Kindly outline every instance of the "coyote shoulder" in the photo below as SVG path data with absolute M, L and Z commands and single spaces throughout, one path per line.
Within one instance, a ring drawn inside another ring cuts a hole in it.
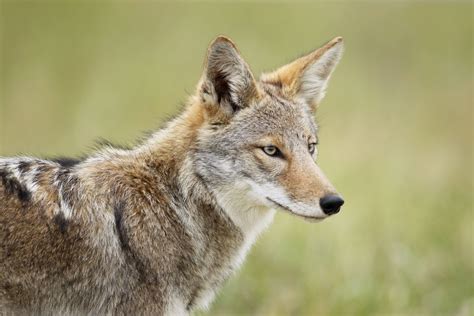
M 318 221 L 338 212 L 344 202 L 316 164 L 318 136 L 314 114 L 324 96 L 328 81 L 343 51 L 343 40 L 338 37 L 311 53 L 256 79 L 232 42 L 224 37 L 218 37 L 209 47 L 203 73 L 194 95 L 180 115 L 133 149 L 121 149 L 107 146 L 83 160 L 46 160 L 26 157 L 0 158 L 0 313 L 47 315 L 184 315 L 194 310 L 207 308 L 221 285 L 241 264 L 255 239 L 271 222 L 277 209 L 312 221 Z

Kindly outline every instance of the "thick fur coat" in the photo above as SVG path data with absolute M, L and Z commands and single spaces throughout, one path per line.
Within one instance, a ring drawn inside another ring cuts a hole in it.
M 0 158 L 0 314 L 37 315 L 185 315 L 195 309 L 208 307 L 218 289 L 240 265 L 256 237 L 271 221 L 276 209 L 312 220 L 319 220 L 338 211 L 342 200 L 316 164 L 317 127 L 313 119 L 314 111 L 323 97 L 330 76 L 342 53 L 342 40 L 337 38 L 310 54 L 256 81 L 232 42 L 220 36 L 210 45 L 203 74 L 196 91 L 183 113 L 145 141 L 131 149 L 119 149 L 107 146 L 84 160 L 46 160 L 24 157 Z M 340 200 L 338 205 L 328 204 L 328 197 Z

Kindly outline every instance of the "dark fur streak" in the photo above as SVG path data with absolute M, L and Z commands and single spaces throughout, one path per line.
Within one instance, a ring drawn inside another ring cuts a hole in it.
M 10 178 L 10 174 L 3 170 L 1 171 L 0 172 L 0 177 L 2 180 L 2 185 L 4 186 L 6 193 L 11 195 L 16 194 L 18 199 L 23 203 L 28 203 L 31 199 L 31 192 L 28 191 L 18 180 L 11 177 Z
M 124 225 L 124 215 L 125 203 L 120 201 L 114 208 L 115 227 L 121 247 L 127 259 L 125 260 L 132 262 L 138 274 L 139 282 L 148 283 L 152 283 L 157 281 L 150 275 L 149 270 L 143 261 L 139 258 L 137 254 L 133 252 L 129 245 L 129 241 L 125 226 Z
M 52 167 L 46 164 L 40 164 L 37 168 L 37 173 L 35 174 L 39 176 L 42 173 L 47 173 L 51 168 Z
M 123 222 L 123 215 L 125 204 L 122 202 L 117 205 L 116 205 L 114 209 L 114 213 L 116 232 L 118 236 L 122 249 L 129 249 L 128 239 Z
M 27 190 L 27 189 L 20 185 L 18 189 L 18 197 L 21 202 L 26 203 L 30 201 L 31 199 L 31 192 Z
M 65 218 L 63 213 L 61 212 L 60 212 L 56 215 L 55 215 L 53 219 L 55 224 L 58 226 L 59 230 L 62 234 L 65 234 L 67 230 L 68 224 L 69 224 L 67 219 Z
M 29 171 L 31 167 L 31 163 L 27 161 L 22 161 L 18 163 L 18 168 L 19 172 L 23 174 L 28 172 Z
M 58 157 L 58 158 L 51 159 L 52 161 L 57 163 L 63 167 L 66 168 L 71 168 L 75 166 L 80 163 L 81 163 L 82 160 L 81 159 L 73 158 L 62 157 Z

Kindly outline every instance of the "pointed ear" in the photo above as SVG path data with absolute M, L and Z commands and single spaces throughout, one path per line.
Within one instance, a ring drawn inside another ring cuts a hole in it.
M 247 64 L 242 58 L 233 42 L 229 39 L 220 35 L 211 44 L 208 50 L 203 77 L 202 78 L 199 91 L 202 99 L 213 112 L 218 112 L 227 116 L 231 116 L 236 112 L 250 104 L 254 98 L 258 98 L 257 84 Z
M 298 97 L 302 98 L 315 110 L 324 96 L 331 75 L 342 55 L 343 49 L 343 44 L 342 37 L 337 37 L 320 48 L 307 55 L 296 60 L 291 63 L 284 66 L 272 73 L 263 75 L 260 81 L 272 84 L 281 88 L 285 94 L 291 97 Z

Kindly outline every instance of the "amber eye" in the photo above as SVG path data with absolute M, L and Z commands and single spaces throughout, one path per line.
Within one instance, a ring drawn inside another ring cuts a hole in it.
M 311 155 L 313 155 L 315 151 L 316 145 L 318 144 L 314 143 L 310 143 L 309 145 L 308 143 L 308 149 Z
M 268 146 L 266 146 L 262 147 L 262 149 L 265 153 L 266 154 L 270 156 L 277 157 L 275 156 L 280 156 L 281 152 L 280 151 L 276 146 L 270 145 Z

